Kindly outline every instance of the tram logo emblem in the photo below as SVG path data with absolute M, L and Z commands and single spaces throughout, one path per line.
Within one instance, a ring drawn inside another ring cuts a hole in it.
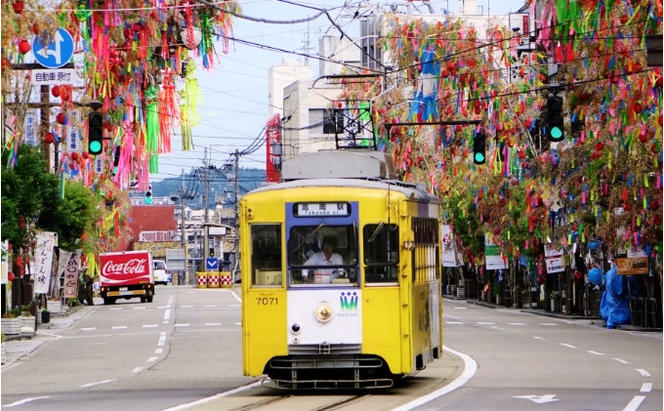
M 351 292 L 342 292 L 340 296 L 340 306 L 342 311 L 346 312 L 357 311 L 358 305 L 359 297 L 355 291 Z

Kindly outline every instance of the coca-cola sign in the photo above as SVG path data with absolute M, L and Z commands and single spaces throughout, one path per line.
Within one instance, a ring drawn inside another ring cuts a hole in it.
M 100 273 L 102 285 L 121 285 L 151 282 L 150 257 L 149 252 L 145 251 L 136 251 L 138 252 L 110 253 L 100 254 Z

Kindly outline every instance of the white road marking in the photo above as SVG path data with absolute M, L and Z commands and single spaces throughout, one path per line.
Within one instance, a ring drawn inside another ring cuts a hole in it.
M 192 305 L 182 305 L 178 308 L 191 308 L 194 306 Z
M 188 327 L 191 325 L 188 323 L 177 323 L 173 325 L 176 327 Z
M 161 354 L 163 353 L 163 349 L 161 348 L 157 348 L 154 353 L 157 354 Z
M 230 290 L 231 295 L 239 302 L 241 303 L 242 301 L 241 297 L 240 297 L 236 294 L 234 290 Z
M 559 345 L 564 346 L 570 348 L 577 348 L 577 347 L 571 344 L 565 343 L 559 343 Z
M 208 304 L 204 306 L 207 308 L 215 308 L 218 306 L 215 304 Z
M 85 328 L 81 328 L 80 331 L 92 331 L 96 330 L 96 327 L 89 327 Z
M 147 308 L 144 306 L 138 306 L 140 307 L 135 307 L 132 309 L 137 310 L 144 310 Z
M 241 307 L 241 304 L 229 304 L 228 307 L 232 307 L 234 308 Z
M 635 396 L 628 404 L 623 410 L 624 411 L 636 411 L 642 402 L 644 401 L 646 397 L 644 396 Z
M 533 336 L 534 339 L 540 340 L 544 341 L 545 339 L 541 337 L 537 336 Z
M 641 392 L 651 392 L 653 384 L 654 383 L 643 383 L 641 388 L 640 391 Z
M 515 326 L 523 326 L 527 325 L 527 323 L 519 322 L 511 322 L 508 324 Z
M 124 309 L 121 307 L 113 307 L 115 308 L 110 308 L 110 311 L 120 311 Z
M 460 321 L 446 321 L 445 324 L 452 325 L 461 325 L 464 323 Z
M 630 362 L 619 358 L 614 358 L 612 359 L 623 364 L 630 364 Z
M 604 353 L 591 350 L 588 350 L 587 352 L 594 355 L 601 356 L 605 355 Z
M 217 322 L 213 323 L 205 323 L 205 326 L 221 326 L 221 323 L 220 322 Z
M 192 402 L 183 404 L 170 408 L 161 411 L 181 411 L 186 410 L 199 405 L 221 398 L 235 394 L 239 392 L 246 391 L 256 387 L 260 387 L 264 381 L 257 381 L 252 383 L 232 390 L 217 394 L 213 396 L 205 398 L 200 399 Z
M 636 369 L 637 373 L 638 371 L 640 375 L 645 377 L 649 377 L 652 375 L 649 372 L 643 369 Z
M 235 325 L 242 325 L 241 322 L 236 322 Z
M 443 351 L 448 351 L 464 360 L 464 369 L 461 375 L 445 386 L 433 392 L 418 398 L 412 401 L 393 409 L 393 411 L 409 411 L 432 400 L 447 394 L 464 385 L 477 372 L 477 363 L 468 355 L 454 350 L 446 346 L 443 346 Z M 164 410 L 167 411 L 180 411 L 178 410 Z
M 146 324 L 142 325 L 142 328 L 154 328 L 158 327 L 158 324 Z
M 112 326 L 112 329 L 126 329 L 129 327 L 125 325 L 121 325 L 123 326 Z
M 153 356 L 151 357 L 147 360 L 145 361 L 148 362 L 155 362 L 158 358 L 157 356 Z
M 535 395 L 531 395 L 513 396 L 513 398 L 526 399 L 527 399 L 536 403 L 539 404 L 558 401 L 560 400 L 555 398 L 556 394 L 547 394 L 545 395 L 539 396 Z
M 106 379 L 108 380 L 104 380 L 90 383 L 86 384 L 80 385 L 80 387 L 85 388 L 108 383 L 115 381 L 118 381 L 115 379 Z
M 478 321 L 477 324 L 480 325 L 494 325 L 496 324 L 492 322 Z
M 545 326 L 555 326 L 559 325 L 556 323 L 552 323 L 549 322 L 545 323 L 540 323 L 540 325 Z
M 165 332 L 161 332 L 160 335 L 160 337 L 158 341 L 158 346 L 164 346 L 166 341 L 167 335 L 167 333 Z
M 457 310 L 467 310 L 467 307 L 461 307 L 455 306 L 454 309 Z
M 161 309 L 165 309 L 170 308 L 170 302 L 169 305 L 159 306 L 156 308 Z
M 168 309 L 164 312 L 163 322 L 166 323 L 170 320 L 171 311 L 172 310 Z
M 134 373 L 137 373 L 143 370 L 146 367 L 136 367 L 135 369 L 130 372 Z
M 32 397 L 21 400 L 16 401 L 12 403 L 6 405 L 2 405 L 2 408 L 8 408 L 16 406 L 25 404 L 29 402 L 38 400 L 51 398 L 51 396 L 40 396 L 38 397 Z

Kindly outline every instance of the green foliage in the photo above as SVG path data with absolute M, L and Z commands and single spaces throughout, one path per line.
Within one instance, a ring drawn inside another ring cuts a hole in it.
M 58 233 L 59 245 L 60 248 L 71 251 L 81 247 L 80 243 L 82 234 L 87 231 L 90 232 L 94 230 L 94 225 L 100 214 L 98 207 L 99 199 L 88 187 L 78 182 L 69 181 L 66 185 L 64 198 L 59 201 L 47 204 L 43 209 L 39 219 L 39 224 L 42 229 L 49 231 L 54 231 Z
M 10 152 L 4 148 L 2 154 L 2 171 L 1 222 L 2 226 L 1 235 L 2 240 L 8 240 L 16 248 L 21 248 L 27 243 L 29 236 L 30 223 L 39 216 L 44 204 L 48 202 L 57 202 L 58 181 L 56 176 L 47 172 L 44 156 L 35 148 L 25 144 L 19 146 L 15 168 L 7 167 Z M 52 197 L 55 192 L 57 197 Z
M 469 251 L 475 256 L 480 256 L 484 254 L 484 237 L 483 233 L 472 198 L 469 194 L 465 196 L 462 194 L 447 197 L 444 201 L 443 208 L 449 213 L 454 230 L 455 237 L 459 239 L 467 251 Z

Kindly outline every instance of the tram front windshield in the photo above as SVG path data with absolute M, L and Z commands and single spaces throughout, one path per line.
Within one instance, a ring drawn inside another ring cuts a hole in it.
M 288 264 L 290 283 L 294 285 L 301 284 L 341 285 L 356 284 L 358 280 L 357 243 L 357 230 L 355 225 L 333 226 L 321 224 L 316 226 L 297 226 L 291 228 L 288 243 Z

